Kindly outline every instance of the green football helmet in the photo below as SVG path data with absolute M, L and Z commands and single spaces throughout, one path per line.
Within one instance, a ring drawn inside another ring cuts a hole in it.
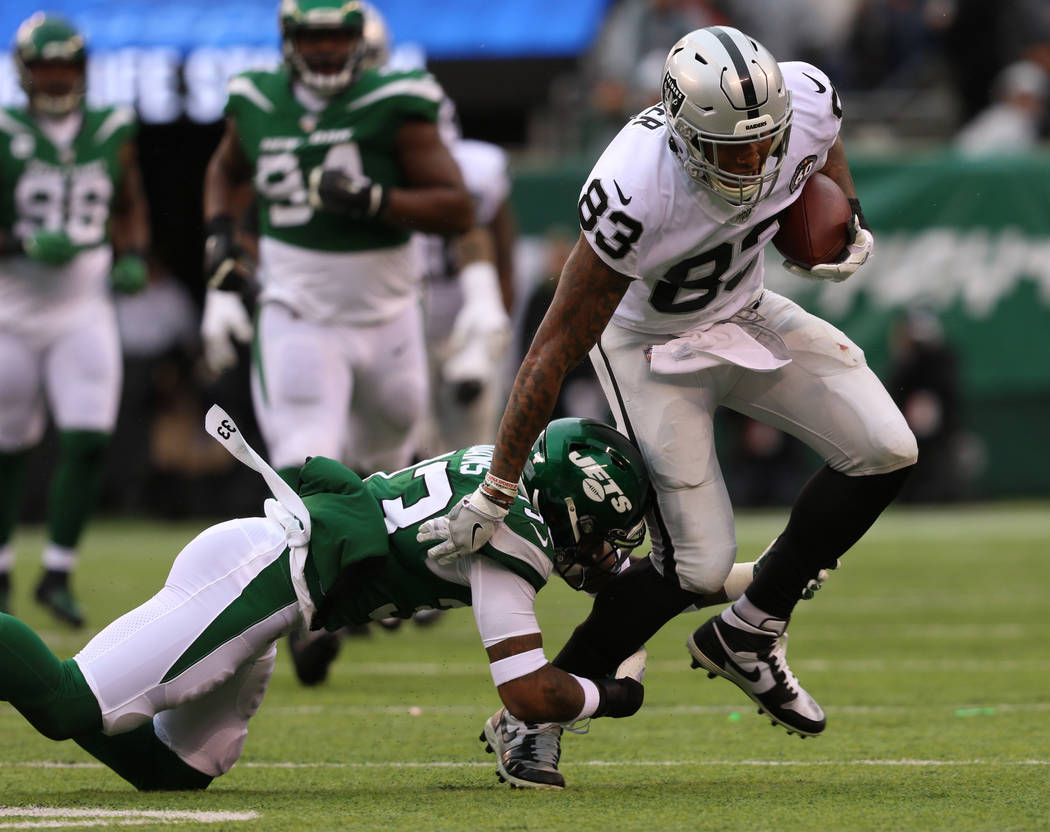
M 37 12 L 20 25 L 16 33 L 14 47 L 14 59 L 18 70 L 21 87 L 28 97 L 31 109 L 52 116 L 67 115 L 82 105 L 86 88 L 86 54 L 83 36 L 66 20 L 56 14 Z M 45 64 L 59 64 L 73 67 L 75 71 L 69 79 L 50 78 L 41 80 L 33 70 Z
M 645 535 L 644 517 L 651 497 L 650 481 L 640 453 L 628 438 L 604 423 L 588 418 L 565 418 L 550 422 L 534 444 L 521 476 L 525 495 L 545 519 L 550 530 L 555 551 L 555 569 L 573 588 L 590 590 L 619 569 L 631 550 L 643 542 Z
M 334 95 L 344 90 L 356 79 L 366 52 L 366 45 L 363 37 L 364 15 L 362 4 L 354 0 L 282 0 L 279 11 L 279 19 L 282 36 L 282 50 L 286 64 L 293 76 L 315 92 L 322 95 Z M 303 44 L 297 42 L 298 38 L 322 33 L 341 33 L 347 36 L 347 49 L 334 51 L 330 49 L 318 51 L 311 49 L 309 54 L 303 53 Z

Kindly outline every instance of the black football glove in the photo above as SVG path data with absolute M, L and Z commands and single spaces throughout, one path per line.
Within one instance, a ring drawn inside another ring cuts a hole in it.
M 247 298 L 253 293 L 250 276 L 252 270 L 243 249 L 236 243 L 233 220 L 228 215 L 221 215 L 206 221 L 203 271 L 207 288 L 236 292 Z
M 309 176 L 309 200 L 315 209 L 342 214 L 354 219 L 371 218 L 378 216 L 386 206 L 388 199 L 386 188 L 363 175 L 350 175 L 340 170 L 317 167 L 312 170 Z

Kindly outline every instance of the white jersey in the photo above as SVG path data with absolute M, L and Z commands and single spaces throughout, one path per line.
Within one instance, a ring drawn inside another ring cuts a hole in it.
M 508 160 L 506 152 L 498 146 L 487 142 L 469 139 L 460 139 L 449 149 L 460 168 L 467 188 L 472 197 L 475 209 L 475 224 L 487 225 L 493 221 L 501 205 L 509 195 L 511 186 L 508 170 Z
M 783 168 L 770 194 L 752 209 L 731 206 L 691 180 L 669 146 L 670 137 L 661 104 L 649 108 L 633 119 L 615 137 L 595 165 L 581 193 L 579 212 L 583 233 L 596 253 L 609 267 L 634 280 L 613 315 L 613 322 L 635 331 L 668 334 L 703 328 L 738 313 L 764 282 L 764 248 L 778 230 L 776 216 L 796 199 L 807 176 L 822 168 L 839 131 L 841 111 L 836 92 L 824 72 L 805 62 L 780 63 L 795 114 Z
M 471 196 L 475 211 L 475 224 L 481 226 L 487 225 L 493 221 L 502 203 L 508 198 L 511 187 L 507 153 L 499 146 L 486 142 L 468 139 L 457 139 L 448 143 L 451 154 L 459 166 L 467 189 Z M 415 238 L 424 258 L 426 277 L 432 281 L 453 278 L 455 274 L 446 252 L 446 240 L 442 236 L 418 234 Z

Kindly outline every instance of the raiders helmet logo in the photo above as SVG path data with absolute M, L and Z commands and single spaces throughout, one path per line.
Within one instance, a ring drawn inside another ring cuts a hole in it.
M 816 155 L 811 155 L 804 158 L 798 165 L 789 183 L 789 192 L 794 193 L 808 177 L 814 168 L 817 157 Z
M 672 77 L 670 73 L 665 73 L 662 86 L 662 99 L 665 107 L 672 118 L 677 117 L 686 97 L 681 92 L 676 80 Z

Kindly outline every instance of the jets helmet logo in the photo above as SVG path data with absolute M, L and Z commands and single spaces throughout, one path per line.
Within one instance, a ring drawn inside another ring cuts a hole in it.
M 619 486 L 602 466 L 589 456 L 583 456 L 575 450 L 569 454 L 569 460 L 581 469 L 585 477 L 582 483 L 582 489 L 585 496 L 595 502 L 604 502 L 607 498 L 611 507 L 618 513 L 622 514 L 631 510 L 632 503 Z

